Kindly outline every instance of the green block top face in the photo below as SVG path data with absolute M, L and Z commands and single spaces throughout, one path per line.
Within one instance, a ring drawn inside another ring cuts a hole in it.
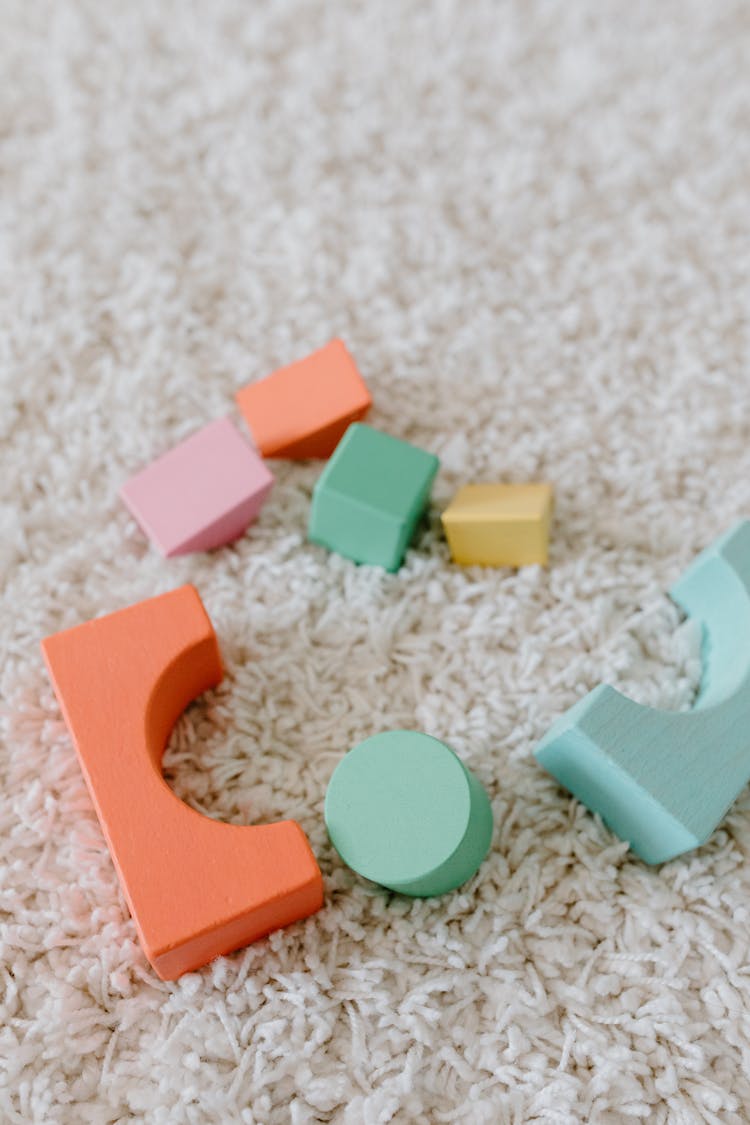
M 340 495 L 400 522 L 416 520 L 439 467 L 439 458 L 405 441 L 361 423 L 355 423 L 349 427 L 315 486 L 316 494 L 323 491 Z

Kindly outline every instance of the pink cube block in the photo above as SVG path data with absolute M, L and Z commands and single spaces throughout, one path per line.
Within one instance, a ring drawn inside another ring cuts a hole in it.
M 225 417 L 206 426 L 160 457 L 125 483 L 120 491 L 120 496 L 145 532 L 166 557 L 220 547 L 237 539 L 257 515 L 272 486 L 274 478 L 263 461 L 241 435 L 229 418 Z

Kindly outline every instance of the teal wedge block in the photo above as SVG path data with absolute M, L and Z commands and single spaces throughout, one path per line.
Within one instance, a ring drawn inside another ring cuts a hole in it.
M 636 704 L 608 685 L 600 685 L 554 724 L 535 751 L 538 762 L 590 809 L 600 814 L 609 827 L 647 863 L 660 863 L 698 846 L 708 839 L 750 777 L 750 522 L 743 520 L 699 556 L 669 593 L 688 616 L 702 623 L 702 688 L 691 712 L 670 713 Z

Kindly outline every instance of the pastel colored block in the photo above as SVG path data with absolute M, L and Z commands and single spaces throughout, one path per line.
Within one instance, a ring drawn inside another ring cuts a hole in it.
M 336 768 L 328 786 L 325 803 L 325 819 L 331 841 L 344 862 L 361 875 L 396 892 L 415 897 L 437 896 L 459 887 L 475 873 L 489 850 L 493 827 L 491 806 L 483 786 L 448 746 L 438 740 L 419 732 L 399 730 L 374 735 L 348 752 Z
M 120 490 L 121 497 L 144 531 L 166 557 L 217 548 L 238 539 L 257 516 L 273 484 L 273 477 L 265 464 L 228 418 L 222 418 L 201 429 L 131 478 Z
M 470 484 L 461 488 L 441 517 L 453 559 L 458 564 L 519 567 L 533 564 L 546 565 L 553 500 L 552 486 L 546 483 L 524 484 Z
M 258 448 L 265 457 L 294 459 L 329 458 L 349 425 L 365 416 L 372 403 L 369 391 L 343 341 L 336 339 L 310 355 L 246 386 L 237 393 L 236 400 Z
M 308 534 L 310 540 L 357 562 L 378 565 L 392 572 L 399 568 L 429 498 L 431 487 L 440 464 L 437 457 L 411 444 L 358 422 L 350 427 L 314 487 Z
M 691 712 L 670 713 L 638 705 L 609 686 L 601 684 L 565 714 L 549 731 L 535 752 L 540 763 L 585 804 L 594 811 L 647 863 L 660 863 L 705 843 L 750 777 L 750 521 L 739 524 L 698 557 L 669 593 L 679 607 L 702 624 L 704 673 L 701 691 Z
M 191 699 L 222 680 L 222 668 L 215 632 L 194 587 L 184 587 L 49 637 L 42 642 L 44 658 L 145 953 L 161 979 L 173 979 L 282 926 L 315 912 L 323 902 L 320 871 L 301 828 L 293 821 L 246 827 L 219 823 L 191 809 L 174 794 L 162 777 L 161 758 L 174 722 Z

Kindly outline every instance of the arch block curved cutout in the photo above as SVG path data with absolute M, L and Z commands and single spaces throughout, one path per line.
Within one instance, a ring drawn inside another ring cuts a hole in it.
M 173 979 L 282 926 L 315 912 L 322 904 L 322 877 L 303 831 L 293 820 L 260 826 L 236 826 L 214 821 L 190 808 L 173 793 L 162 776 L 161 759 L 171 729 L 186 705 L 202 692 L 220 682 L 223 673 L 216 635 L 196 590 L 188 585 L 42 640 L 44 657 L 145 953 L 161 979 Z
M 536 749 L 536 758 L 557 780 L 596 813 L 647 863 L 660 863 L 705 843 L 750 777 L 750 522 L 742 521 L 698 557 L 669 593 L 687 615 L 701 622 L 703 633 L 703 679 L 694 708 L 687 713 L 670 713 L 639 705 L 607 685 L 600 685 L 556 722 Z

